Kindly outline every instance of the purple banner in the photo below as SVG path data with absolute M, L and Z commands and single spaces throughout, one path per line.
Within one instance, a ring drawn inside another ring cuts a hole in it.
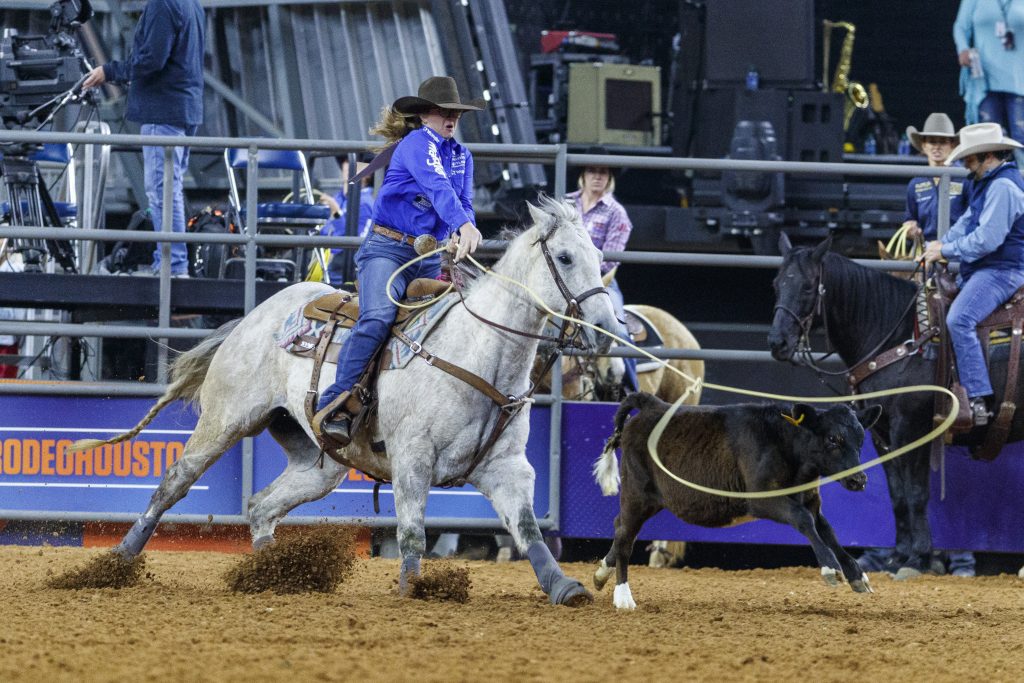
M 929 513 L 935 547 L 1024 553 L 1024 535 L 1021 531 L 1019 504 L 1024 487 L 1024 443 L 1008 444 L 997 460 L 989 463 L 971 460 L 961 448 L 947 448 L 945 499 L 941 498 L 940 473 L 932 473 Z M 564 537 L 612 538 L 613 520 L 618 511 L 618 497 L 603 497 L 590 470 L 603 449 L 604 440 L 611 434 L 615 404 L 568 403 L 563 410 L 563 453 L 561 526 Z M 862 492 L 848 492 L 836 483 L 822 487 L 823 509 L 842 544 L 860 547 L 893 545 L 895 534 L 893 515 L 884 472 L 880 466 L 868 471 L 868 488 Z M 790 528 L 773 522 L 759 521 L 722 530 L 688 525 L 664 510 L 646 523 L 639 538 L 646 539 L 783 544 L 806 544 L 806 539 Z M 868 438 L 862 454 L 862 461 L 873 459 L 876 455 Z

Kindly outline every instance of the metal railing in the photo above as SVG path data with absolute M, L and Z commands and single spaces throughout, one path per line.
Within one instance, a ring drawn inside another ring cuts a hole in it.
M 244 314 L 255 308 L 257 251 L 258 246 L 357 248 L 361 238 L 256 234 L 258 149 L 285 149 L 340 154 L 367 150 L 365 141 L 323 141 L 296 139 L 187 137 L 0 131 L 0 142 L 96 144 L 164 147 L 164 177 L 172 177 L 173 148 L 186 145 L 196 150 L 220 151 L 226 148 L 247 148 L 248 154 L 245 201 L 247 217 L 244 235 L 171 233 L 172 183 L 164 184 L 162 232 L 158 234 L 94 229 L 88 216 L 83 216 L 83 226 L 77 229 L 36 226 L 0 226 L 0 237 L 145 242 L 159 243 L 163 247 L 159 280 L 158 326 L 144 328 L 122 325 L 68 324 L 0 321 L 0 334 L 106 337 L 157 337 L 162 342 L 157 384 L 118 382 L 43 384 L 0 382 L 0 394 L 43 394 L 101 396 L 154 396 L 163 393 L 166 376 L 166 339 L 203 337 L 211 330 L 171 328 L 171 299 L 170 246 L 171 242 L 228 244 L 244 247 Z M 568 167 L 592 165 L 663 170 L 742 171 L 799 174 L 822 174 L 910 178 L 923 174 L 920 165 L 897 165 L 764 161 L 569 154 L 565 145 L 521 145 L 469 144 L 469 148 L 477 159 L 554 165 L 555 197 L 564 197 Z M 606 258 L 624 263 L 754 268 L 778 268 L 781 257 L 626 251 L 605 253 Z M 551 395 L 539 397 L 538 403 L 551 404 L 549 515 L 540 522 L 543 528 L 558 528 L 560 499 L 561 419 L 561 371 L 558 363 L 554 364 Z M 660 350 L 655 355 L 664 358 L 687 358 L 718 361 L 762 361 L 771 359 L 767 351 L 716 349 Z M 966 170 L 956 167 L 928 168 L 928 175 L 940 177 L 938 196 L 948 196 L 950 178 L 966 176 Z M 913 270 L 913 263 L 860 260 L 861 265 L 888 270 Z M 949 203 L 939 202 L 939 234 L 944 234 L 949 224 Z M 252 439 L 243 441 L 243 472 L 251 473 Z M 483 253 L 497 254 L 504 243 L 487 241 L 482 245 Z M 609 355 L 640 357 L 636 351 L 617 349 Z M 213 521 L 237 523 L 246 519 L 226 515 Z M 462 525 L 480 526 L 479 519 Z M 253 491 L 243 489 L 245 501 Z

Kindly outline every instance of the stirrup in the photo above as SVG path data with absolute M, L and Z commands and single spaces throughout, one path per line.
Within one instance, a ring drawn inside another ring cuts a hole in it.
M 350 391 L 345 391 L 334 400 L 314 414 L 311 426 L 313 431 L 318 440 L 335 445 L 338 448 L 343 448 L 351 442 L 351 427 L 355 415 L 351 404 L 358 401 Z M 337 423 L 340 429 L 331 429 L 332 423 Z

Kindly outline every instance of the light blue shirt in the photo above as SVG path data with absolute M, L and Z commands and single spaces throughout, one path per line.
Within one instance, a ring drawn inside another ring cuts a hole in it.
M 973 46 L 978 50 L 989 92 L 1004 92 L 1024 96 L 1024 0 L 961 0 L 953 31 L 957 54 Z M 1000 3 L 1006 5 L 1006 28 L 1015 34 L 1016 50 L 1005 50 L 1001 38 L 996 35 L 996 23 L 1004 21 Z
M 965 226 L 968 225 L 972 211 L 969 207 L 943 239 L 941 254 L 948 259 L 972 262 L 976 261 L 998 249 L 1004 242 L 1012 226 L 1024 213 L 1024 193 L 1008 178 L 998 178 L 993 180 L 987 192 L 978 227 L 969 234 L 965 234 Z M 996 172 L 1000 167 L 996 167 L 985 174 L 986 176 Z

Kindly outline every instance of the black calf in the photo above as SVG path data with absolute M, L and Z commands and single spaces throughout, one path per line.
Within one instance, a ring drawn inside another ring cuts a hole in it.
M 878 405 L 857 413 L 844 405 L 822 410 L 796 403 L 789 416 L 776 404 L 719 406 L 681 407 L 670 420 L 658 444 L 658 455 L 667 469 L 685 480 L 724 491 L 746 492 L 778 489 L 805 483 L 857 466 L 865 432 L 881 415 Z M 870 583 L 855 561 L 839 544 L 831 527 L 821 513 L 821 499 L 816 489 L 789 496 L 757 499 L 731 498 L 702 493 L 673 480 L 653 462 L 646 447 L 649 434 L 670 405 L 646 393 L 634 393 L 623 401 L 615 416 L 615 430 L 593 471 L 606 496 L 618 492 L 620 476 L 614 448 L 622 444 L 620 512 L 616 519 L 613 545 L 594 575 L 595 586 L 601 590 L 615 566 L 617 578 L 614 601 L 618 608 L 633 609 L 635 605 L 628 584 L 628 559 L 642 524 L 664 508 L 688 523 L 711 527 L 729 526 L 760 518 L 792 526 L 809 539 L 827 583 L 837 585 L 839 571 L 857 592 L 871 592 Z M 861 472 L 840 481 L 848 490 L 864 490 L 867 476 Z M 634 408 L 640 412 L 627 422 L 627 417 Z

